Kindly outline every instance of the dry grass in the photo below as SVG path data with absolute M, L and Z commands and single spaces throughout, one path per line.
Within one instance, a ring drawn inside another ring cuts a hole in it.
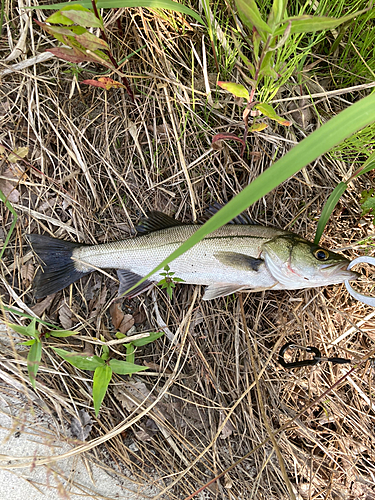
M 250 499 L 375 499 L 373 369 L 365 362 L 336 385 L 349 368 L 324 364 L 287 372 L 277 363 L 277 352 L 286 340 L 319 347 L 324 354 L 363 359 L 373 348 L 375 313 L 348 296 L 343 285 L 317 290 L 258 293 L 202 302 L 200 287 L 179 286 L 171 303 L 159 289 L 131 301 L 120 301 L 125 312 L 138 315 L 137 333 L 167 327 L 177 338 L 175 345 L 166 337 L 137 353 L 137 363 L 151 363 L 153 371 L 131 378 L 115 378 L 87 441 L 73 446 L 70 455 L 91 451 L 91 458 L 104 462 L 112 472 L 160 487 L 160 499 L 185 498 L 247 454 L 247 458 L 206 489 L 207 498 Z M 97 273 L 36 305 L 31 290 L 34 267 L 23 236 L 27 233 L 40 232 L 88 243 L 106 242 L 129 236 L 139 215 L 148 210 L 160 210 L 186 221 L 199 217 L 211 202 L 229 200 L 305 134 L 296 124 L 289 129 L 269 127 L 265 132 L 250 138 L 250 153 L 241 161 L 236 146 L 226 145 L 218 152 L 209 148 L 212 135 L 220 131 L 241 132 L 238 107 L 211 83 L 212 95 L 219 105 L 213 109 L 207 102 L 204 85 L 204 69 L 195 57 L 192 73 L 192 43 L 202 62 L 202 33 L 174 15 L 176 25 L 147 11 L 133 10 L 122 16 L 124 39 L 118 35 L 113 14 L 107 16 L 117 59 L 145 45 L 144 49 L 129 60 L 123 69 L 131 80 L 138 101 L 132 105 L 122 90 L 107 92 L 78 84 L 66 63 L 53 59 L 4 75 L 0 91 L 0 142 L 9 149 L 28 147 L 28 155 L 12 176 L 14 207 L 20 217 L 1 266 L 0 291 L 3 303 L 66 327 L 81 327 L 76 339 L 59 345 L 94 352 L 100 335 L 111 341 L 115 334 L 109 310 L 117 289 L 116 279 Z M 347 172 L 347 166 L 326 156 L 289 180 L 250 209 L 250 215 L 259 222 L 289 229 L 313 239 L 317 219 L 330 192 Z M 93 416 L 90 375 L 63 364 L 51 350 L 45 348 L 36 393 L 63 427 L 83 408 Z M 369 218 L 359 225 L 359 193 L 371 183 L 370 175 L 354 181 L 340 202 L 325 233 L 324 243 L 331 248 L 347 247 L 346 253 L 351 259 L 364 251 L 354 245 L 374 230 Z M 14 347 L 1 346 L 1 368 L 9 383 L 22 388 L 31 397 L 25 361 L 16 362 Z M 31 26 L 27 28 L 28 52 L 11 64 L 25 60 L 51 46 L 50 38 Z M 14 7 L 7 29 L 13 44 L 17 42 L 11 24 L 25 26 Z M 332 96 L 319 105 L 330 113 L 339 111 L 342 102 Z M 3 241 L 13 218 L 1 204 Z M 33 464 L 40 465 L 62 459 L 58 457 L 36 457 Z M 1 56 L 9 55 L 9 40 L 3 37 Z M 316 112 L 313 107 L 309 128 L 316 127 Z M 3 160 L 1 174 L 2 181 L 10 166 Z M 14 458 L 8 468 L 26 465 Z M 294 97 L 286 88 L 280 98 Z M 92 76 L 84 70 L 78 80 Z M 280 103 L 286 113 L 289 109 L 287 101 Z M 8 314 L 13 322 L 23 318 Z M 115 349 L 123 357 L 123 349 L 116 345 Z

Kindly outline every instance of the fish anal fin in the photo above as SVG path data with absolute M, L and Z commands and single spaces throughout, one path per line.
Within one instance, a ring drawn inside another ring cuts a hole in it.
M 223 297 L 242 290 L 246 287 L 243 285 L 223 283 L 218 283 L 216 284 L 212 284 L 206 287 L 204 295 L 203 294 L 202 300 L 212 300 L 216 298 Z
M 215 253 L 214 256 L 219 262 L 223 264 L 237 269 L 243 271 L 253 271 L 258 272 L 259 268 L 264 262 L 264 260 L 252 257 L 242 253 L 221 251 Z
M 118 269 L 117 273 L 120 283 L 118 292 L 118 296 L 121 296 L 143 278 L 142 276 L 135 273 L 129 270 L 125 269 Z M 132 298 L 144 292 L 154 285 L 151 281 L 147 280 L 141 284 L 124 296 L 128 298 Z
M 146 234 L 168 228 L 173 227 L 177 227 L 185 224 L 161 212 L 155 211 L 147 212 L 147 216 L 140 219 L 139 223 L 136 227 L 136 230 L 139 235 Z

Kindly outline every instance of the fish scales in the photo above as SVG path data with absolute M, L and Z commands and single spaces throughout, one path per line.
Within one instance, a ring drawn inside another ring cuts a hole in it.
M 176 276 L 182 279 L 188 284 L 203 284 L 208 285 L 216 282 L 248 284 L 250 279 L 254 279 L 254 287 L 265 286 L 273 286 L 275 281 L 269 273 L 264 272 L 255 280 L 253 270 L 245 271 L 235 269 L 229 265 L 220 264 L 215 256 L 219 252 L 231 252 L 235 251 L 250 257 L 258 257 L 261 252 L 263 244 L 278 235 L 290 233 L 274 228 L 263 228 L 259 226 L 224 226 L 211 234 L 181 256 L 172 262 L 171 267 Z M 196 225 L 170 228 L 146 235 L 103 245 L 88 247 L 81 247 L 73 252 L 73 257 L 79 261 L 81 270 L 90 270 L 83 262 L 99 268 L 107 268 L 128 269 L 137 274 L 146 275 L 198 230 Z M 161 277 L 160 272 L 152 276 L 150 280 L 160 281 Z

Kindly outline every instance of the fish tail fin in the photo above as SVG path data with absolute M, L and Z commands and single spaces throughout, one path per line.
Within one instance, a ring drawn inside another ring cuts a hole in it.
M 80 271 L 76 269 L 74 260 L 72 258 L 74 249 L 83 246 L 83 244 L 66 241 L 58 239 L 45 235 L 31 234 L 26 237 L 41 266 L 36 275 L 33 285 L 35 298 L 39 299 L 56 292 L 60 291 L 86 274 L 92 271 Z

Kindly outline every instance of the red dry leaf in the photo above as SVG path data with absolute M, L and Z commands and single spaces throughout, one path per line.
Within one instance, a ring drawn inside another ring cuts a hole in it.
M 81 83 L 90 85 L 108 90 L 112 88 L 125 88 L 125 86 L 121 83 L 110 78 L 106 77 L 101 77 L 97 79 L 99 80 L 90 80 L 92 79 L 82 81 Z

